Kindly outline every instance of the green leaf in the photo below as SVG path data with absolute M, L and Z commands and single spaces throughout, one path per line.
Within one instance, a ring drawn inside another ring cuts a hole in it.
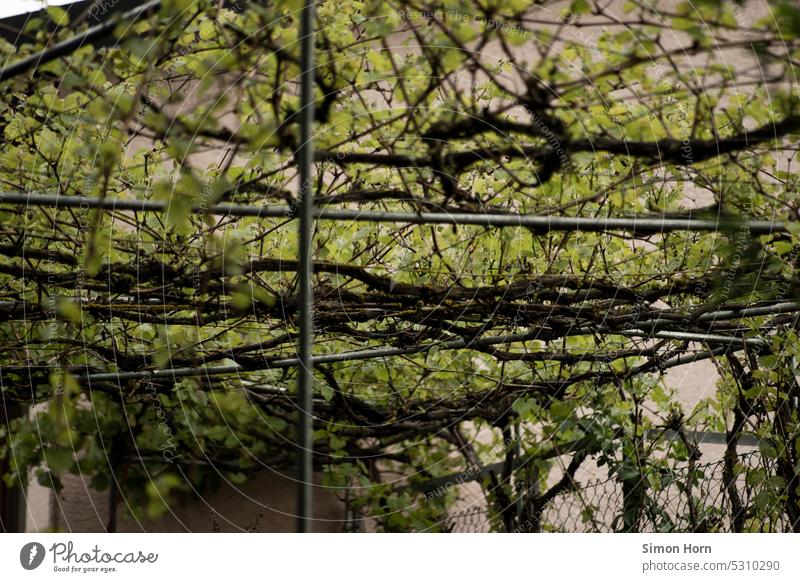
M 514 401 L 512 405 L 512 409 L 520 415 L 523 416 L 530 412 L 538 407 L 538 404 L 535 399 L 531 398 L 521 398 Z
M 791 0 L 780 0 L 774 9 L 775 13 L 775 17 L 778 24 L 778 30 L 783 38 L 788 39 L 800 36 L 800 11 L 796 3 Z
M 572 415 L 573 411 L 572 407 L 565 403 L 561 401 L 555 401 L 550 407 L 550 414 L 553 419 L 557 421 L 563 420 L 568 418 Z
M 574 0 L 571 4 L 569 9 L 571 13 L 578 15 L 583 14 L 587 14 L 591 12 L 591 5 L 588 0 Z
M 247 480 L 247 475 L 243 473 L 239 472 L 229 473 L 228 477 L 231 482 L 235 484 L 244 484 Z
M 48 6 L 46 10 L 49 16 L 54 23 L 59 26 L 67 26 L 69 23 L 69 16 L 67 12 L 62 8 L 55 6 Z
M 82 312 L 80 304 L 68 298 L 64 298 L 62 297 L 57 300 L 56 310 L 59 317 L 66 321 L 74 323 L 81 323 L 82 319 Z
M 71 450 L 67 449 L 52 448 L 44 451 L 44 457 L 47 465 L 54 473 L 62 473 L 68 471 L 72 466 L 74 462 L 73 456 Z
M 778 454 L 777 449 L 770 443 L 766 439 L 762 438 L 759 442 L 758 446 L 759 450 L 764 457 L 771 458 L 777 458 Z

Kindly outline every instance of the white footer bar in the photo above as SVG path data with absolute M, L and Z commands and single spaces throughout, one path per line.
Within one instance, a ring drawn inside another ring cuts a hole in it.
M 257 575 L 258 580 L 348 582 L 412 582 L 478 580 L 654 580 L 800 580 L 800 534 L 356 534 L 6 534 L 0 536 L 0 570 L 3 580 L 107 580 L 111 581 L 176 580 L 245 580 Z

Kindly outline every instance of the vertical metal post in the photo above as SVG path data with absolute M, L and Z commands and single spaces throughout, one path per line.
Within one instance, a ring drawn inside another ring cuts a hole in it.
M 300 187 L 299 230 L 299 331 L 298 410 L 299 416 L 297 428 L 298 459 L 297 484 L 298 501 L 297 508 L 297 532 L 311 532 L 312 516 L 313 469 L 313 412 L 312 408 L 313 384 L 313 364 L 312 360 L 313 330 L 312 249 L 314 221 L 313 194 L 313 180 L 314 62 L 314 0 L 306 0 L 302 13 L 300 34 L 301 56 L 301 87 L 300 142 L 297 159 L 299 168 Z

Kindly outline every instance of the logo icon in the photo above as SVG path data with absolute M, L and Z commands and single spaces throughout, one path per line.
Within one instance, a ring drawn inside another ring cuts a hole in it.
M 33 570 L 40 566 L 45 557 L 45 549 L 43 545 L 37 542 L 30 542 L 23 546 L 20 552 L 20 562 L 23 568 L 27 570 Z

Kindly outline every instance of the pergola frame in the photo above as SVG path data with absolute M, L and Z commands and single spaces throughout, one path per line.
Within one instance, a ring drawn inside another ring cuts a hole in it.
M 536 339 L 532 334 L 517 334 L 429 343 L 410 347 L 386 347 L 314 356 L 312 279 L 314 223 L 319 220 L 414 224 L 468 225 L 499 228 L 520 227 L 539 233 L 555 231 L 610 232 L 656 235 L 675 231 L 704 233 L 745 232 L 755 236 L 789 232 L 788 224 L 780 221 L 743 221 L 661 217 L 649 215 L 638 217 L 573 217 L 502 213 L 430 212 L 376 212 L 314 207 L 312 182 L 314 161 L 326 161 L 326 156 L 315 156 L 313 144 L 314 102 L 314 31 L 315 1 L 305 0 L 300 21 L 301 75 L 300 145 L 296 154 L 300 186 L 297 206 L 226 204 L 192 207 L 192 213 L 240 217 L 297 219 L 299 231 L 298 273 L 299 287 L 299 324 L 298 357 L 276 360 L 263 369 L 298 368 L 297 479 L 297 532 L 310 532 L 313 518 L 313 372 L 316 364 L 364 360 L 419 353 L 432 349 L 462 349 Z M 152 0 L 132 10 L 123 13 L 47 49 L 13 63 L 0 70 L 0 82 L 26 73 L 43 64 L 68 55 L 85 44 L 107 38 L 121 22 L 136 20 L 160 8 L 162 0 Z M 168 212 L 168 202 L 130 199 L 98 198 L 52 194 L 0 192 L 0 205 L 93 209 L 127 212 Z M 682 340 L 718 346 L 695 354 L 682 354 L 660 363 L 659 368 L 663 369 L 705 359 L 732 349 L 765 349 L 764 340 L 714 334 L 687 333 L 657 330 L 653 319 L 653 329 L 632 329 L 607 333 L 634 337 Z M 131 380 L 236 374 L 253 370 L 239 365 L 173 368 L 124 372 L 102 372 L 77 375 L 87 385 Z M 800 303 L 787 302 L 767 306 L 703 313 L 696 321 L 718 321 L 755 316 L 800 312 Z M 450 482 L 452 475 L 431 481 L 429 487 Z

